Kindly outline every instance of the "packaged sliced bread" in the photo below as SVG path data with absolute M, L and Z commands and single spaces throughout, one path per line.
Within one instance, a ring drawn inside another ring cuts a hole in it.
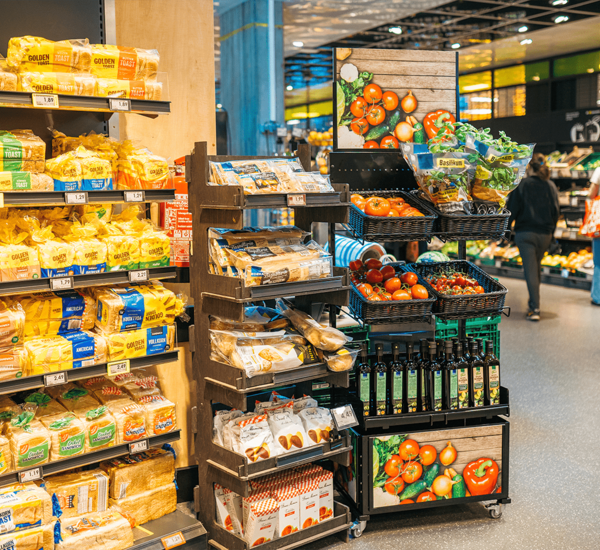
M 50 450 L 50 459 L 54 461 L 83 454 L 86 449 L 85 442 L 85 429 L 83 423 L 79 420 L 78 416 L 71 412 L 65 412 L 60 414 L 49 416 L 40 417 L 41 422 L 47 429 L 50 436 L 51 447 Z
M 19 74 L 18 83 L 18 87 L 19 91 L 32 93 L 53 94 L 73 95 L 80 96 L 94 96 L 96 83 L 96 79 L 92 76 L 84 74 L 70 74 L 55 72 L 23 72 Z
M 0 535 L 0 548 L 4 548 L 12 550 L 44 550 L 45 544 L 45 530 L 47 527 L 40 526 L 31 529 Z M 48 537 L 47 541 L 50 541 L 49 535 Z M 49 547 L 54 549 L 54 546 Z M 53 543 L 53 538 L 51 542 Z
M 85 428 L 86 446 L 89 451 L 94 451 L 110 447 L 115 446 L 117 442 L 117 423 L 106 405 L 85 411 L 85 413 L 79 412 L 78 415 L 82 422 Z
M 139 268 L 139 244 L 136 238 L 132 235 L 125 235 L 118 226 L 111 224 L 105 224 L 100 227 L 100 231 L 98 238 L 107 244 L 107 259 L 106 270 L 111 271 L 130 270 Z
M 3 162 L 0 166 L 2 171 L 24 170 L 22 161 L 45 161 L 46 145 L 42 139 L 34 134 L 32 130 L 14 130 L 12 131 L 0 131 L 0 158 Z
M 132 401 L 128 403 L 122 401 L 118 401 L 108 405 L 109 408 L 116 422 L 117 428 L 117 444 L 127 443 L 148 437 L 150 435 L 146 426 L 145 409 Z
M 109 506 L 117 506 L 135 519 L 136 525 L 142 525 L 152 520 L 160 518 L 176 510 L 177 500 L 177 494 L 174 482 L 172 480 L 169 484 L 155 487 L 145 492 L 133 495 L 120 499 L 109 499 Z
M 78 387 L 75 387 L 60 394 L 56 399 L 69 411 L 74 412 L 81 411 L 85 412 L 97 408 L 99 405 L 98 401 L 86 390 Z
M 82 387 L 90 392 L 93 392 L 106 386 L 115 386 L 113 381 L 104 376 L 98 376 L 79 381 L 78 384 Z
M 171 184 L 168 163 L 166 159 L 155 154 L 146 148 L 141 148 L 137 147 L 130 141 L 124 141 L 118 149 L 119 160 L 117 164 L 118 173 L 117 180 L 117 189 L 162 189 L 170 187 Z M 156 83 L 158 88 L 162 84 Z
M 123 405 L 131 404 L 131 399 L 130 394 L 123 389 L 114 385 L 107 381 L 107 383 L 102 387 L 94 390 L 94 395 L 99 402 L 103 405 L 116 404 L 120 402 L 125 402 Z
M 13 461 L 16 469 L 21 469 L 47 463 L 49 460 L 50 448 L 50 437 L 48 432 L 41 422 L 34 418 L 34 412 L 29 410 L 25 410 L 11 420 L 6 426 L 6 435 L 9 440 L 11 452 L 13 456 Z
M 25 313 L 18 300 L 10 301 L 8 298 L 0 299 L 0 349 L 15 346 L 23 343 L 23 338 L 25 327 Z
M 0 91 L 17 91 L 17 76 L 15 73 L 8 70 L 8 67 L 5 59 L 0 56 Z
M 53 179 L 54 191 L 74 191 L 82 189 L 82 170 L 81 163 L 77 160 L 73 151 L 72 151 L 51 159 L 46 162 L 45 173 Z
M 108 508 L 108 489 L 109 483 L 108 476 L 99 468 L 84 472 L 67 473 L 44 477 L 43 481 L 39 482 L 51 497 L 55 494 L 62 512 L 61 521 L 88 513 L 103 512 Z
M 107 334 L 105 338 L 108 346 L 108 351 L 109 361 L 119 360 L 163 353 L 173 349 L 175 344 L 175 325 L 169 325 L 112 334 Z
M 54 184 L 52 178 L 45 174 L 41 173 L 34 173 L 26 171 L 16 171 L 12 172 L 6 171 L 0 171 L 0 192 L 19 191 L 54 191 Z M 41 172 L 43 172 L 43 168 L 40 161 Z M 22 161 L 25 163 L 31 161 Z
M 125 98 L 160 101 L 162 98 L 162 82 L 156 82 L 134 81 L 104 78 L 98 78 L 96 82 L 96 96 L 100 97 Z
M 146 424 L 148 435 L 159 435 L 171 432 L 177 429 L 177 425 L 176 408 L 175 404 L 170 401 L 163 396 L 157 395 L 149 395 L 139 398 L 138 403 L 143 406 L 145 412 Z
M 51 416 L 67 412 L 65 408 L 57 401 L 49 395 L 40 390 L 27 396 L 24 400 L 25 403 L 30 403 L 36 405 L 37 409 L 34 416 L 39 419 L 40 417 Z
M 46 491 L 36 486 L 32 487 L 28 486 L 19 491 L 10 492 L 0 495 L 0 516 L 3 520 L 1 529 L 3 533 L 8 533 L 45 525 L 51 522 L 53 518 L 51 497 Z
M 15 467 L 14 466 L 13 458 L 10 446 L 10 442 L 6 436 L 0 435 L 0 475 L 14 471 Z
M 29 356 L 26 349 L 21 346 L 20 347 L 8 348 L 0 351 L 0 381 L 10 380 L 24 376 L 26 376 L 29 371 Z
M 157 75 L 160 57 L 157 50 L 147 50 L 136 48 L 127 48 L 113 45 L 99 44 L 92 44 L 92 51 L 91 74 L 99 78 L 103 78 L 125 80 L 155 80 Z
M 11 38 L 8 45 L 7 56 L 7 63 L 10 68 L 19 72 L 34 71 L 42 72 L 89 73 L 91 65 L 92 49 L 87 39 L 77 40 L 64 40 L 56 42 L 41 37 L 24 36 Z
M 29 232 L 18 226 L 17 220 L 13 219 L 0 219 L 0 278 L 4 281 L 39 278 L 41 275 L 40 263 L 37 248 L 25 243 L 29 236 Z
M 132 527 L 128 520 L 124 518 L 122 514 L 115 510 L 109 508 L 106 512 L 89 513 L 78 517 L 66 518 L 60 522 L 62 541 L 55 545 L 55 550 L 122 550 L 134 545 L 134 540 Z

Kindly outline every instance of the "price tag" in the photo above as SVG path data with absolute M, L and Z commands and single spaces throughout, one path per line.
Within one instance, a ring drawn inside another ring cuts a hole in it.
M 34 107 L 43 108 L 59 108 L 59 102 L 58 95 L 54 94 L 42 94 L 32 93 L 32 103 Z
M 111 98 L 109 101 L 109 109 L 115 111 L 131 111 L 131 103 L 130 99 L 115 98 L 115 99 Z
M 44 376 L 44 383 L 45 387 L 47 387 L 65 384 L 67 383 L 67 372 L 60 372 L 56 373 L 49 374 Z
M 283 127 L 285 128 L 277 128 L 277 137 L 287 137 L 287 128 Z
M 499 260 L 495 260 L 495 267 L 499 268 L 500 266 L 501 268 L 501 261 Z
M 161 538 L 161 541 L 165 550 L 169 550 L 176 547 L 184 545 L 186 542 L 185 538 L 181 532 L 179 532 L 172 535 L 166 536 L 168 537 Z
M 561 271 L 561 277 L 566 278 L 568 278 L 570 274 L 569 270 L 565 268 L 564 267 Z
M 125 359 L 127 360 L 115 361 L 107 363 L 107 373 L 109 377 L 113 377 L 121 374 L 130 373 L 130 359 Z
M 291 195 L 287 195 L 287 204 L 292 207 L 295 206 L 305 206 L 306 204 L 306 195 L 304 194 L 295 194 Z
M 149 271 L 147 270 L 138 270 L 134 271 L 130 271 L 129 274 L 129 281 L 132 282 L 141 282 L 148 281 L 149 279 Z
M 130 454 L 134 454 L 142 452 L 148 450 L 148 440 L 142 440 L 130 444 L 129 447 L 129 452 Z
M 65 195 L 65 200 L 66 204 L 88 204 L 88 197 L 87 192 L 66 192 Z
M 42 478 L 42 467 L 38 467 L 30 470 L 19 472 L 19 479 L 20 483 L 24 483 L 33 481 L 38 480 Z
M 59 290 L 69 290 L 74 288 L 74 282 L 73 277 L 58 277 L 50 279 L 50 286 L 52 291 Z
M 124 198 L 125 202 L 144 202 L 145 198 L 145 196 L 144 191 L 125 191 L 124 194 Z
M 345 406 L 338 407 L 331 410 L 334 421 L 338 430 L 339 431 L 355 426 L 359 424 L 354 412 L 353 408 L 349 405 L 343 405 Z

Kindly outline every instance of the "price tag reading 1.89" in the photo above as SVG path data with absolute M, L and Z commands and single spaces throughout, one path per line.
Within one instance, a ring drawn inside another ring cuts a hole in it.
M 334 421 L 339 432 L 340 431 L 352 427 L 356 426 L 359 424 L 353 409 L 350 405 L 344 405 L 331 410 Z
M 32 93 L 32 103 L 34 107 L 43 108 L 59 108 L 59 102 L 58 95 L 54 94 L 42 94 Z

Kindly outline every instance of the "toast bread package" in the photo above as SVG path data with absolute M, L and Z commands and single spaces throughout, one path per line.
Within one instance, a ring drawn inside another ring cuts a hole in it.
M 29 356 L 26 349 L 23 347 L 14 347 L 0 350 L 0 381 L 10 380 L 24 376 L 29 372 Z
M 86 412 L 93 409 L 97 408 L 99 405 L 98 401 L 85 389 L 77 387 L 67 388 L 68 387 L 64 385 L 58 387 L 66 389 L 57 396 L 57 400 L 70 412 L 82 411 Z
M 86 447 L 90 452 L 110 447 L 115 446 L 117 442 L 117 425 L 114 418 L 106 406 L 101 406 L 87 411 L 84 413 L 80 411 L 78 415 L 85 427 Z
M 25 326 L 25 313 L 18 300 L 15 300 L 11 302 L 7 299 L 0 299 L 0 349 L 15 346 L 23 343 L 23 339 Z
M 91 74 L 99 78 L 126 80 L 140 80 L 151 81 L 156 79 L 160 57 L 157 50 L 147 50 L 136 48 L 129 48 L 112 45 L 100 44 L 92 44 Z
M 14 471 L 14 467 L 13 458 L 10 446 L 10 442 L 7 437 L 0 435 L 0 475 Z
M 40 262 L 37 248 L 23 242 L 29 237 L 29 232 L 17 229 L 17 221 L 13 219 L 0 219 L 0 278 L 4 281 L 40 278 L 41 274 Z
M 143 407 L 131 401 L 116 401 L 109 404 L 108 407 L 116 422 L 117 430 L 117 444 L 129 443 L 149 436 L 146 424 L 145 411 Z
M 41 417 L 40 420 L 47 429 L 50 436 L 50 459 L 54 461 L 83 454 L 86 449 L 85 440 L 85 429 L 83 424 L 77 416 L 71 412 L 66 412 L 55 415 Z
M 135 519 L 136 525 L 141 525 L 164 516 L 176 510 L 177 502 L 177 494 L 175 484 L 173 481 L 165 485 L 155 487 L 143 493 L 136 494 L 117 500 L 113 499 L 109 499 L 109 506 L 116 506 Z
M 163 396 L 159 395 L 147 395 L 139 399 L 138 403 L 143 406 L 145 412 L 146 424 L 148 435 L 159 435 L 171 432 L 177 429 L 177 425 L 176 408 L 175 404 L 170 401 Z
M 6 60 L 0 56 L 0 91 L 17 91 L 18 82 L 17 75 L 7 69 Z
M 23 36 L 11 38 L 8 45 L 7 56 L 7 63 L 10 68 L 18 72 L 26 72 L 30 71 L 41 72 L 90 73 L 92 54 L 92 49 L 87 39 L 79 40 L 64 40 L 55 42 L 41 37 Z
M 96 82 L 96 91 L 95 95 L 99 97 L 124 98 L 160 101 L 162 97 L 163 86 L 161 82 L 142 81 L 138 80 L 134 81 L 103 78 L 98 78 Z
M 19 74 L 18 85 L 19 91 L 32 93 L 53 94 L 73 95 L 78 96 L 94 96 L 96 87 L 96 79 L 90 75 L 82 74 L 75 74 L 55 72 L 24 72 Z
M 175 344 L 175 325 L 168 325 L 113 334 L 106 335 L 106 339 L 108 350 L 109 360 L 112 361 L 162 353 L 166 352 L 173 349 Z
M 0 172 L 0 192 L 19 191 L 54 191 L 54 184 L 52 178 L 45 174 L 41 173 L 40 174 L 23 171 L 7 172 L 8 171 Z
M 124 518 L 122 514 L 115 510 L 109 509 L 104 512 L 90 513 L 77 517 L 61 520 L 61 535 L 62 541 L 56 544 L 55 550 L 122 550 L 134 545 L 133 529 L 128 520 Z
M 36 391 L 27 396 L 24 400 L 25 403 L 31 403 L 36 405 L 37 409 L 34 416 L 38 419 L 45 416 L 51 416 L 67 412 L 66 409 L 57 401 L 49 395 L 41 391 Z
M 0 517 L 2 517 L 2 534 L 41 526 L 49 523 L 53 520 L 51 496 L 44 490 L 36 486 L 34 487 L 24 487 L 24 489 L 19 491 L 9 492 L 0 495 Z
M 30 130 L 14 130 L 10 132 L 6 131 L 0 131 L 0 171 L 18 171 L 43 172 L 45 160 L 46 146 L 44 141 Z M 30 164 L 24 164 L 27 160 Z
M 146 148 L 135 147 L 131 141 L 125 141 L 119 148 L 118 152 L 119 158 L 118 165 L 117 189 L 164 189 L 171 187 L 171 181 L 168 163 L 166 159 L 155 154 Z
M 41 422 L 34 418 L 34 413 L 29 410 L 25 410 L 11 420 L 6 426 L 6 435 L 9 440 L 14 463 L 16 470 L 47 463 L 49 461 L 50 449 L 50 437 L 48 432 Z

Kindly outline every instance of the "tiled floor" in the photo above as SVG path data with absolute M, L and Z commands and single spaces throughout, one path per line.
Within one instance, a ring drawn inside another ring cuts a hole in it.
M 356 550 L 440 549 L 475 550 L 600 550 L 600 485 L 596 476 L 600 471 L 600 308 L 591 307 L 589 293 L 542 284 L 542 322 L 534 323 L 525 320 L 527 293 L 524 281 L 504 278 L 503 282 L 509 289 L 507 304 L 512 307 L 512 316 L 501 322 L 502 384 L 510 388 L 511 408 L 510 505 L 505 506 L 501 520 L 491 520 L 481 505 L 466 505 L 425 511 L 372 516 L 363 535 L 346 546 L 333 536 L 303 548 L 310 550 L 330 548 Z

